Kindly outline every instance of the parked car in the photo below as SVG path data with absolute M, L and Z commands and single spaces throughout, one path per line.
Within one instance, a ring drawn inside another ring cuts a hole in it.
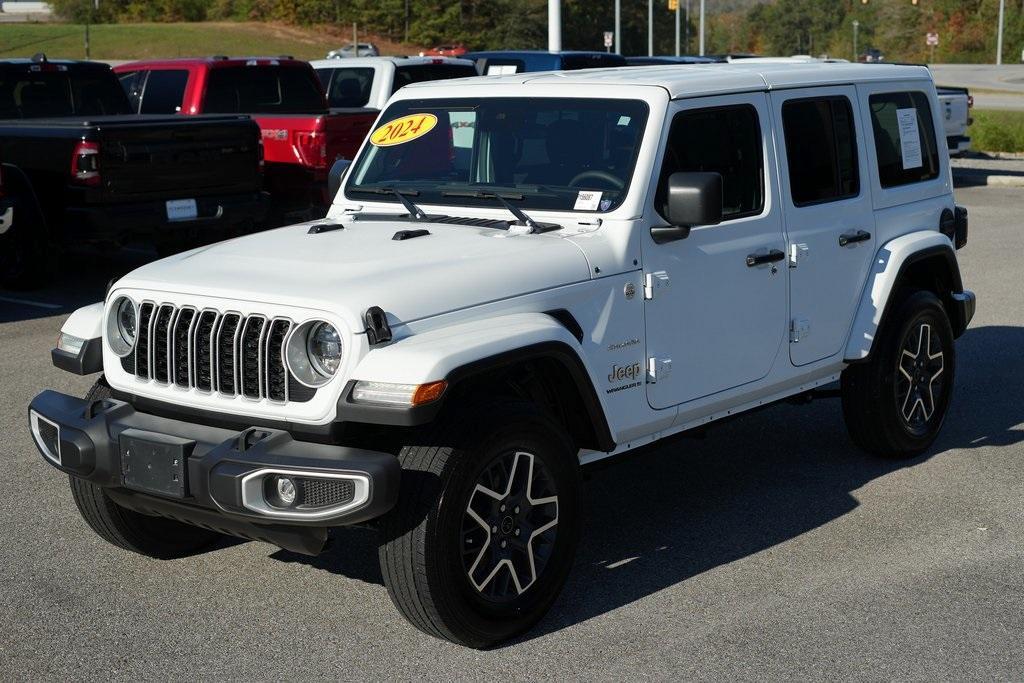
M 862 52 L 858 57 L 858 61 L 864 63 L 880 63 L 885 61 L 884 56 L 880 49 L 874 48 L 870 48 Z
M 941 86 L 937 88 L 940 111 L 943 118 L 943 126 L 949 152 L 952 156 L 960 156 L 971 150 L 971 139 L 968 134 L 968 127 L 974 122 L 969 112 L 973 105 L 973 99 L 967 88 Z
M 0 61 L 0 157 L 4 163 L 5 185 L 15 187 L 20 198 L 16 219 L 0 239 L 0 251 L 7 252 L 0 280 L 9 285 L 28 286 L 42 279 L 62 246 L 89 242 L 116 245 L 135 238 L 150 240 L 163 252 L 173 252 L 185 246 L 213 241 L 256 228 L 267 210 L 262 187 L 259 128 L 245 116 L 230 115 L 193 119 L 162 115 L 135 116 L 109 65 L 92 62 L 52 61 L 39 54 L 36 58 Z
M 70 476 L 71 492 L 84 519 L 101 538 L 130 551 L 166 558 L 197 552 L 227 532 L 311 555 L 322 551 L 331 527 L 374 521 L 379 528 L 381 575 L 395 606 L 421 631 L 465 645 L 484 648 L 526 631 L 552 606 L 573 565 L 582 524 L 581 467 L 777 401 L 840 395 L 847 429 L 857 446 L 886 458 L 909 458 L 926 451 L 940 432 L 956 381 L 956 340 L 972 320 L 976 296 L 963 288 L 955 251 L 967 241 L 967 214 L 953 202 L 948 155 L 941 153 L 939 103 L 927 68 L 826 63 L 770 63 L 686 69 L 611 69 L 466 83 L 425 82 L 396 92 L 354 163 L 331 171 L 340 191 L 327 219 L 255 235 L 142 267 L 113 283 L 104 301 L 78 310 L 64 323 L 53 358 L 59 367 L 99 377 L 86 399 L 46 390 L 32 400 L 27 419 L 43 460 Z M 628 490 L 609 505 L 630 506 Z M 839 380 L 839 392 L 817 392 Z
M 714 63 L 718 61 L 715 58 L 691 55 L 684 55 L 680 56 L 634 56 L 625 58 L 627 65 L 634 66 L 666 65 L 679 64 L 699 64 Z
M 469 60 L 439 57 L 372 57 L 347 59 L 343 63 L 336 60 L 320 60 L 311 62 L 327 95 L 328 103 L 332 111 L 362 108 L 381 110 L 392 94 L 404 86 L 418 82 L 477 76 L 475 64 Z
M 534 50 L 510 50 L 500 51 L 472 52 L 465 54 L 464 58 L 475 61 L 480 75 L 490 75 L 528 72 L 626 66 L 626 60 L 620 55 L 616 53 L 576 51 L 553 52 Z
M 336 158 L 352 158 L 372 125 L 376 113 L 355 111 L 331 115 L 319 80 L 308 62 L 285 58 L 240 58 L 213 57 L 201 58 L 140 61 L 114 67 L 135 111 L 142 113 L 180 113 L 190 115 L 209 113 L 237 113 L 250 115 L 261 127 L 266 169 L 266 186 L 272 197 L 271 220 L 274 224 L 323 216 L 330 201 L 326 191 L 327 170 Z
M 420 52 L 420 56 L 460 57 L 464 56 L 468 52 L 468 48 L 463 43 L 455 43 L 453 44 L 442 45 Z
M 325 58 L 329 59 L 363 57 L 373 57 L 381 55 L 378 48 L 374 43 L 350 43 L 338 49 L 328 52 Z

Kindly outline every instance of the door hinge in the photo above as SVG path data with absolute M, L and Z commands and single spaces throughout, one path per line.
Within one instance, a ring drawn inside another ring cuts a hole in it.
M 798 343 L 809 335 L 810 329 L 810 320 L 803 318 L 798 319 L 792 319 L 790 326 L 790 343 Z
M 788 264 L 790 268 L 796 268 L 799 262 L 805 260 L 809 253 L 809 248 L 807 244 L 803 243 L 792 243 L 790 247 L 789 259 Z
M 648 357 L 647 378 L 649 383 L 656 383 L 660 380 L 666 380 L 671 373 L 672 361 L 670 358 L 658 358 Z
M 656 290 L 662 290 L 668 288 L 670 280 L 667 271 L 659 271 L 645 274 L 644 279 L 644 299 L 647 300 L 653 299 Z

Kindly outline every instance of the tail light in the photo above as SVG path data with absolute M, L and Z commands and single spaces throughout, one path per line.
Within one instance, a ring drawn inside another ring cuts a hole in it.
M 99 186 L 101 182 L 99 163 L 99 144 L 95 142 L 81 141 L 76 144 L 71 157 L 71 173 L 72 181 L 77 184 L 93 187 Z
M 321 128 L 320 120 L 318 118 L 317 128 L 312 131 L 302 131 L 296 132 L 296 140 L 295 145 L 298 156 L 303 165 L 322 170 L 327 170 L 327 149 L 326 138 Z

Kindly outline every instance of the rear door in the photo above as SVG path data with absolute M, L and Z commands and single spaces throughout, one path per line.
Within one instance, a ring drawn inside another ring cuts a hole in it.
M 776 130 L 783 132 L 778 151 L 785 224 L 789 243 L 787 257 L 790 276 L 790 359 L 795 366 L 805 365 L 838 354 L 844 348 L 854 314 L 877 243 L 869 184 L 861 178 L 867 166 L 866 126 L 860 117 L 856 90 L 852 85 L 772 92 L 771 101 Z

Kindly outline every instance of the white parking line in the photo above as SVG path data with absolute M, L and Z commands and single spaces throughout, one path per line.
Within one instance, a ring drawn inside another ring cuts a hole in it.
M 63 307 L 60 305 L 41 302 L 37 302 L 20 299 L 4 297 L 0 296 L 0 301 L 10 303 L 31 306 L 46 309 L 57 310 Z

